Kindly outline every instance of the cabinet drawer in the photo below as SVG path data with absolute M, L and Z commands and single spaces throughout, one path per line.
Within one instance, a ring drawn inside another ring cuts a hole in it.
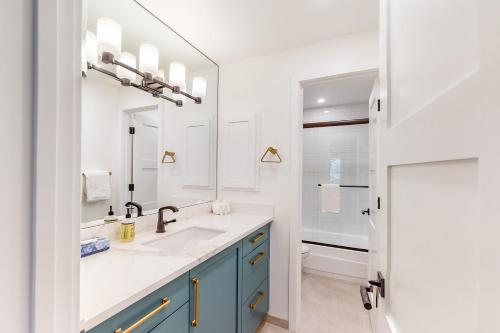
M 265 279 L 258 287 L 255 291 L 244 304 L 242 308 L 242 333 L 255 333 L 261 322 L 268 311 L 269 305 L 268 280 L 269 279 Z
M 265 279 L 268 277 L 269 263 L 269 241 L 266 241 L 258 247 L 247 256 L 243 260 L 242 292 L 242 298 L 245 302 L 249 296 L 250 296 L 261 283 Z
M 189 333 L 189 303 L 186 303 L 166 319 L 164 320 L 154 328 L 148 333 Z
M 265 241 L 269 238 L 269 225 L 267 225 L 254 232 L 250 235 L 243 239 L 243 256 L 246 256 Z
M 164 298 L 167 296 L 170 301 L 168 305 L 163 307 L 136 329 L 135 328 L 134 333 L 145 333 L 150 331 L 161 322 L 173 313 L 189 300 L 189 274 L 187 273 L 155 291 L 112 317 L 94 328 L 88 331 L 88 333 L 113 333 L 119 328 L 125 330 L 146 316 L 160 307 Z

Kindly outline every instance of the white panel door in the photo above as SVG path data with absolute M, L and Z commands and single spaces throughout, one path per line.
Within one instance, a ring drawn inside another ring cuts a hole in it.
M 500 289 L 496 287 L 500 278 L 500 225 L 496 212 L 500 204 L 500 112 L 497 101 L 500 90 L 500 1 L 488 0 L 381 0 L 381 46 L 380 89 L 381 103 L 379 192 L 382 200 L 376 219 L 379 269 L 386 277 L 386 297 L 378 301 L 376 332 L 438 333 L 500 332 L 499 307 Z
M 368 280 L 375 280 L 377 277 L 377 273 L 380 269 L 378 261 L 378 241 L 379 237 L 377 234 L 378 229 L 377 227 L 378 203 L 379 199 L 378 187 L 379 155 L 379 128 L 380 124 L 379 119 L 379 84 L 377 79 L 375 83 L 369 99 L 369 187 L 369 206 L 370 210 L 369 221 L 369 253 Z M 369 314 L 372 327 L 376 327 L 377 317 L 376 313 L 378 310 L 375 306 L 378 300 L 376 294 L 369 293 L 373 306 L 372 310 Z
M 145 112 L 137 112 L 132 115 L 135 129 L 132 162 L 133 160 L 133 178 L 134 186 L 133 201 L 137 202 L 142 205 L 144 210 L 151 210 L 157 208 L 158 168 L 158 128 L 157 111 L 147 111 Z

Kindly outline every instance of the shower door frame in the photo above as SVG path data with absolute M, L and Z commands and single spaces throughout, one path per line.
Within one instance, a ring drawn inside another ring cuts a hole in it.
M 348 71 L 340 72 L 331 70 L 323 72 L 296 77 L 291 79 L 290 94 L 291 98 L 290 107 L 291 115 L 290 120 L 291 136 L 290 140 L 292 148 L 290 152 L 290 179 L 296 185 L 296 190 L 292 191 L 290 200 L 292 209 L 290 222 L 289 263 L 289 332 L 296 332 L 300 326 L 301 292 L 301 253 L 302 205 L 302 178 L 303 168 L 302 164 L 303 148 L 303 86 L 308 83 L 330 79 L 336 80 L 369 75 L 374 76 L 378 75 L 378 67 L 370 67 L 356 71 Z
M 319 128 L 328 127 L 346 126 L 357 125 L 369 125 L 370 118 L 357 118 L 340 120 L 320 122 L 303 123 L 303 129 Z M 302 239 L 302 242 L 308 244 L 323 246 L 341 249 L 362 252 L 368 252 L 368 248 L 363 248 L 344 245 L 340 245 L 332 243 L 328 243 L 318 242 L 311 240 L 306 240 Z M 339 186 L 342 188 L 365 188 L 369 190 L 369 185 L 348 185 L 340 184 Z M 319 183 L 318 186 L 322 186 Z

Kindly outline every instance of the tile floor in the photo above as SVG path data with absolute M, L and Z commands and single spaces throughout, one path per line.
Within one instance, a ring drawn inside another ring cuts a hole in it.
M 299 333 L 371 333 L 368 314 L 361 304 L 359 293 L 359 285 L 357 284 L 311 274 L 303 273 L 302 278 L 302 311 L 301 315 L 302 321 Z M 288 331 L 279 327 L 266 323 L 259 333 L 284 333 Z

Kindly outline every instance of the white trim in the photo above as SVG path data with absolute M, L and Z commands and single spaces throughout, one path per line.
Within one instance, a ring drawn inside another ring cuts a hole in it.
M 326 79 L 330 78 L 337 79 L 363 75 L 374 74 L 378 72 L 378 68 L 369 68 L 365 70 L 350 72 L 333 72 L 329 71 L 303 75 L 298 77 L 292 78 L 290 94 L 291 98 L 290 109 L 291 147 L 290 156 L 291 162 L 290 179 L 295 182 L 295 191 L 291 191 L 291 207 L 293 207 L 290 223 L 289 292 L 289 318 L 290 332 L 297 332 L 300 325 L 301 287 L 301 253 L 300 249 L 301 245 L 302 209 L 302 121 L 303 105 L 302 101 L 303 89 L 303 84 L 312 81 Z
M 80 75 L 81 53 L 81 2 L 74 0 L 38 0 L 35 8 L 36 22 L 36 69 L 35 90 L 36 98 L 35 115 L 35 147 L 34 232 L 33 264 L 34 276 L 32 332 L 43 333 L 78 332 L 79 328 L 79 259 L 80 205 L 80 106 L 81 86 Z

